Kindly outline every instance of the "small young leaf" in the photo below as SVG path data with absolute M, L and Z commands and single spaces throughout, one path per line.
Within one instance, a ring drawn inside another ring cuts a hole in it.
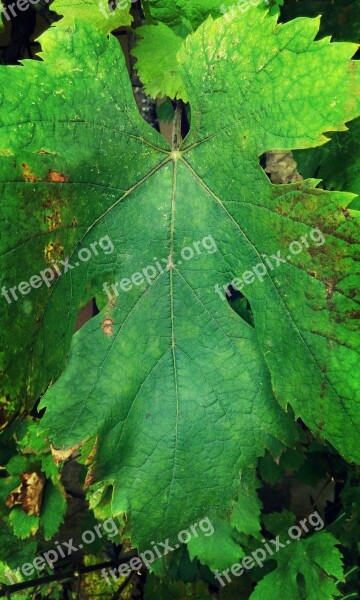
M 163 23 L 156 25 L 146 25 L 141 27 L 136 30 L 141 37 L 132 53 L 137 59 L 135 66 L 144 85 L 146 93 L 154 98 L 168 96 L 172 99 L 182 99 L 185 103 L 188 100 L 186 91 L 180 73 L 179 65 L 176 57 L 180 48 L 183 43 L 183 39 L 175 34 L 172 30 Z

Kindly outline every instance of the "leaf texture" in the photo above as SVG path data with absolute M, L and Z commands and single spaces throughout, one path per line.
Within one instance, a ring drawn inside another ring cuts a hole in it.
M 352 58 L 356 45 L 314 40 L 319 20 L 301 19 L 277 27 L 275 18 L 255 9 L 229 19 L 208 20 L 187 41 L 177 57 L 192 109 L 191 132 L 179 147 L 170 148 L 165 140 L 142 121 L 135 107 L 125 63 L 117 42 L 81 22 L 65 29 L 57 26 L 42 36 L 43 62 L 27 61 L 22 68 L 2 68 L 0 169 L 3 284 L 28 281 L 33 274 L 68 256 L 75 268 L 8 304 L 2 298 L 1 313 L 7 359 L 2 380 L 5 398 L 37 398 L 53 380 L 40 405 L 47 408 L 42 427 L 57 448 L 74 447 L 98 436 L 92 478 L 113 486 L 112 514 L 127 514 L 127 527 L 136 545 L 145 546 L 153 539 L 174 538 L 179 531 L 204 516 L 210 507 L 220 516 L 230 508 L 238 490 L 239 473 L 256 462 L 275 437 L 289 444 L 295 437 L 292 415 L 278 407 L 290 405 L 315 433 L 328 439 L 347 458 L 359 461 L 357 383 L 351 376 L 358 360 L 354 320 L 356 308 L 355 211 L 345 210 L 353 195 L 317 190 L 315 179 L 286 186 L 272 186 L 259 166 L 258 157 L 267 150 L 313 147 L 324 142 L 327 130 L 344 130 L 344 123 L 358 114 L 359 77 Z M 315 230 L 326 237 L 321 247 L 313 244 L 241 290 L 251 304 L 255 328 L 242 319 L 215 290 L 277 253 L 286 256 L 290 243 Z M 78 306 L 95 296 L 102 297 L 103 309 L 71 339 Z M 150 279 L 133 284 L 126 292 L 114 284 L 158 262 L 164 266 Z M 109 239 L 114 249 L 79 261 L 79 251 L 103 239 Z M 190 261 L 182 251 L 199 244 Z M 103 283 L 113 292 L 105 305 Z

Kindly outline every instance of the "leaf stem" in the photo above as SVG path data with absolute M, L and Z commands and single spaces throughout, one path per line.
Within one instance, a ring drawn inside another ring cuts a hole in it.
M 346 580 L 348 576 L 360 568 L 357 566 L 353 566 L 348 572 L 344 574 L 343 579 L 337 581 L 336 584 L 337 585 L 342 582 Z
M 343 512 L 335 519 L 335 521 L 330 524 L 329 527 L 333 527 L 335 525 L 342 519 L 347 515 L 345 514 L 347 513 Z
M 176 104 L 175 115 L 174 115 L 172 135 L 172 148 L 175 152 L 178 150 L 182 141 L 181 128 L 182 124 L 183 102 L 182 100 L 178 100 Z

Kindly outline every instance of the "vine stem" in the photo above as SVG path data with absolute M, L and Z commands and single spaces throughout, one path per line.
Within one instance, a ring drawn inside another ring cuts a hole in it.
M 81 574 L 98 571 L 104 568 L 111 567 L 118 567 L 120 564 L 129 562 L 132 558 L 137 556 L 137 552 L 131 551 L 116 560 L 82 567 L 43 577 L 11 585 L 0 583 L 0 597 L 10 597 L 11 594 L 15 592 L 45 584 L 54 581 L 59 581 L 67 579 L 74 580 L 78 579 Z
M 147 24 L 152 24 L 153 21 L 150 9 L 149 1 L 147 0 L 141 0 L 141 5 L 146 21 Z
M 132 571 L 126 578 L 123 583 L 122 583 L 114 594 L 112 598 L 112 600 L 116 600 L 121 597 L 122 592 L 126 589 L 134 576 L 135 571 Z

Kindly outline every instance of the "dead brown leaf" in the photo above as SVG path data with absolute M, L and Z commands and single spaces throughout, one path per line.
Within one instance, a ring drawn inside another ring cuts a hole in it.
M 33 472 L 29 473 L 22 473 L 20 476 L 21 484 L 14 490 L 10 494 L 6 502 L 7 506 L 10 508 L 20 504 L 24 512 L 29 515 L 39 516 L 41 511 L 41 506 L 43 493 L 46 480 L 44 475 L 42 473 Z

